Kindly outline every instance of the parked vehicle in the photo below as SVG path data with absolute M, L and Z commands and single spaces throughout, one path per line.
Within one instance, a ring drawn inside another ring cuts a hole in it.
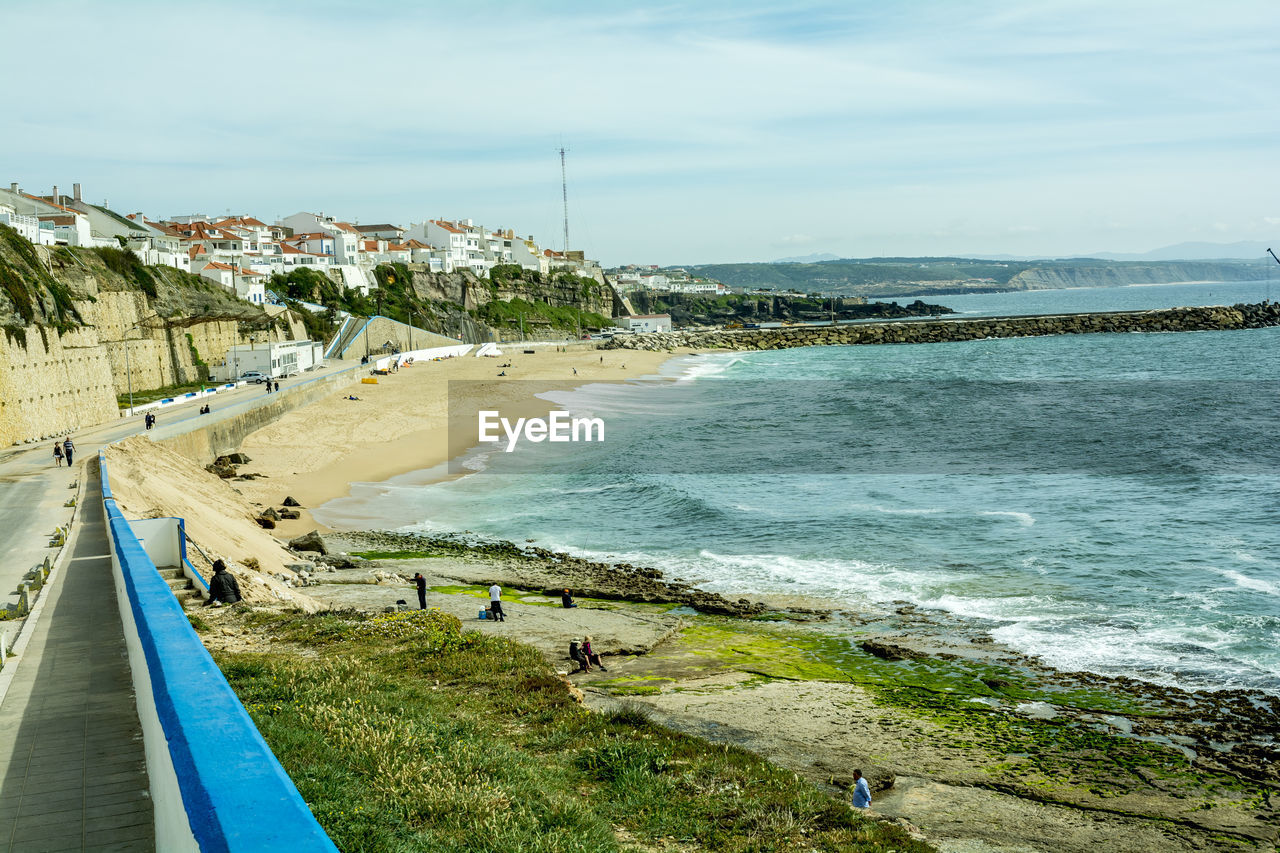
M 249 382 L 260 384 L 268 381 L 268 377 L 264 374 L 258 371 L 247 371 L 240 376 L 240 381 Z

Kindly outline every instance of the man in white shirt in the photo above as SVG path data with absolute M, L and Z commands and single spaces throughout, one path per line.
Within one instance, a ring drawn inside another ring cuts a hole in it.
M 491 604 L 491 618 L 501 622 L 506 620 L 502 609 L 501 600 L 501 589 L 499 585 L 495 583 L 489 589 L 489 593 Z

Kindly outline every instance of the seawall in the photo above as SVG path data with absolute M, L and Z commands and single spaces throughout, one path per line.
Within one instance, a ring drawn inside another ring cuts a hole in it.
M 1146 311 L 862 323 L 830 326 L 796 326 L 777 329 L 693 331 L 614 336 L 604 347 L 657 351 L 685 347 L 701 349 L 768 350 L 810 346 L 929 343 L 1032 336 L 1127 332 L 1164 332 L 1244 329 L 1280 325 L 1280 303 L 1263 303 L 1244 305 L 1163 309 Z
M 161 427 L 152 438 L 203 467 L 219 456 L 237 451 L 245 438 L 251 433 L 273 423 L 288 412 L 323 398 L 356 381 L 368 370 L 368 366 L 355 365 L 349 368 L 320 376 L 270 395 L 268 400 L 250 399 L 226 410 L 226 414 L 204 426 L 182 431 L 187 425 L 180 421 L 172 429 L 175 434 L 165 434 L 169 431 Z

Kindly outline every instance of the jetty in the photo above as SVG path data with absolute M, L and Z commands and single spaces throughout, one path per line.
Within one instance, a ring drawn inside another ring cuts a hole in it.
M 1187 307 L 1138 311 L 905 320 L 794 326 L 773 329 L 693 330 L 614 336 L 604 347 L 656 351 L 685 347 L 697 349 L 770 350 L 814 346 L 937 343 L 986 339 L 1096 333 L 1142 333 L 1253 329 L 1280 325 L 1280 303 L 1265 302 L 1230 306 Z

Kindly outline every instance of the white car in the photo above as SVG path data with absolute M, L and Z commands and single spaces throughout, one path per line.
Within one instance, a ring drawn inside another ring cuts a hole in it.
M 260 384 L 268 381 L 269 377 L 258 371 L 249 371 L 242 374 L 239 381 L 250 382 Z

